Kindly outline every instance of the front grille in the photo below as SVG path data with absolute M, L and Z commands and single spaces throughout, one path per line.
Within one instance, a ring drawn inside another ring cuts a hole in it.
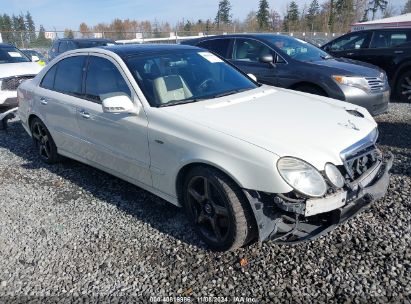
M 379 93 L 383 91 L 385 87 L 385 81 L 378 77 L 366 77 L 366 79 L 370 88 L 370 91 L 373 93 Z
M 31 79 L 35 77 L 35 75 L 24 75 L 22 76 L 18 76 L 6 78 L 5 77 L 2 81 L 1 90 L 10 91 L 16 91 L 18 87 L 23 81 Z
M 351 155 L 346 156 L 344 163 L 344 167 L 346 172 L 346 177 L 350 182 L 356 180 L 376 163 L 376 162 L 381 160 L 382 156 L 381 152 L 373 145 L 372 145 Z

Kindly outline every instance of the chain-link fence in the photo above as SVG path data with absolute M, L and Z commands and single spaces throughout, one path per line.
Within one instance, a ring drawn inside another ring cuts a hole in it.
M 122 31 L 118 32 L 111 31 L 99 32 L 84 32 L 67 30 L 65 31 L 47 31 L 25 32 L 19 32 L 15 31 L 11 32 L 4 31 L 0 32 L 0 42 L 9 43 L 23 49 L 28 48 L 38 50 L 45 54 L 51 47 L 54 40 L 64 38 L 103 38 L 110 39 L 119 43 L 178 43 L 184 40 L 196 37 L 230 34 L 235 33 L 234 31 L 223 32 L 223 31 L 196 32 L 192 31 L 164 32 L 155 31 L 147 32 L 126 32 Z M 320 46 L 342 34 L 337 33 L 315 32 L 269 32 L 275 34 L 281 34 L 288 35 L 305 40 L 317 46 Z

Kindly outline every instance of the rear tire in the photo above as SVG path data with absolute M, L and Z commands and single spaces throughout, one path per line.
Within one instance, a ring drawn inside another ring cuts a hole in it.
M 328 97 L 326 93 L 320 88 L 314 86 L 306 85 L 302 85 L 294 89 L 297 91 L 299 91 L 312 94 L 321 96 Z
M 395 89 L 396 96 L 398 100 L 398 101 L 405 102 L 411 102 L 411 71 L 406 71 L 400 75 L 397 81 Z
M 188 216 L 203 241 L 212 249 L 218 251 L 225 251 L 234 250 L 241 247 L 249 242 L 253 237 L 254 223 L 250 209 L 246 198 L 240 187 L 228 177 L 226 175 L 215 169 L 207 167 L 197 167 L 188 172 L 185 181 L 183 191 L 185 208 Z
M 58 162 L 62 159 L 57 152 L 57 148 L 53 139 L 50 133 L 47 128 L 44 124 L 40 119 L 36 117 L 31 121 L 30 128 L 34 145 L 42 161 L 48 164 L 53 164 Z

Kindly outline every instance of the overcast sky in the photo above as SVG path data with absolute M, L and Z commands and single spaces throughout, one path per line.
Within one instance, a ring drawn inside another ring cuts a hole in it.
M 41 24 L 47 29 L 52 30 L 55 28 L 58 30 L 63 30 L 67 27 L 77 31 L 79 24 L 83 21 L 90 25 L 94 25 L 100 22 L 109 22 L 116 18 L 126 19 L 127 18 L 139 20 L 149 20 L 168 21 L 173 25 L 178 21 L 184 19 L 196 20 L 200 19 L 215 18 L 219 0 L 0 0 L 0 13 L 14 14 L 25 13 L 28 9 L 33 16 L 37 27 Z M 231 0 L 233 16 L 235 18 L 244 19 L 249 11 L 257 9 L 259 0 Z M 269 0 L 271 8 L 275 9 L 282 15 L 286 10 L 286 6 L 291 0 Z M 395 5 L 398 10 L 403 6 L 406 0 L 391 0 Z M 296 0 L 301 7 L 306 3 L 312 2 L 310 0 Z M 325 0 L 319 0 L 320 4 Z

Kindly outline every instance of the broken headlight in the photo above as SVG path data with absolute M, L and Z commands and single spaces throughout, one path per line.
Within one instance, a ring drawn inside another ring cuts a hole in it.
M 321 197 L 326 193 L 327 189 L 326 183 L 324 179 L 317 169 L 311 165 L 299 159 L 291 157 L 284 157 L 279 159 L 277 163 L 277 167 L 280 174 L 285 181 L 295 190 L 300 193 L 310 197 Z

